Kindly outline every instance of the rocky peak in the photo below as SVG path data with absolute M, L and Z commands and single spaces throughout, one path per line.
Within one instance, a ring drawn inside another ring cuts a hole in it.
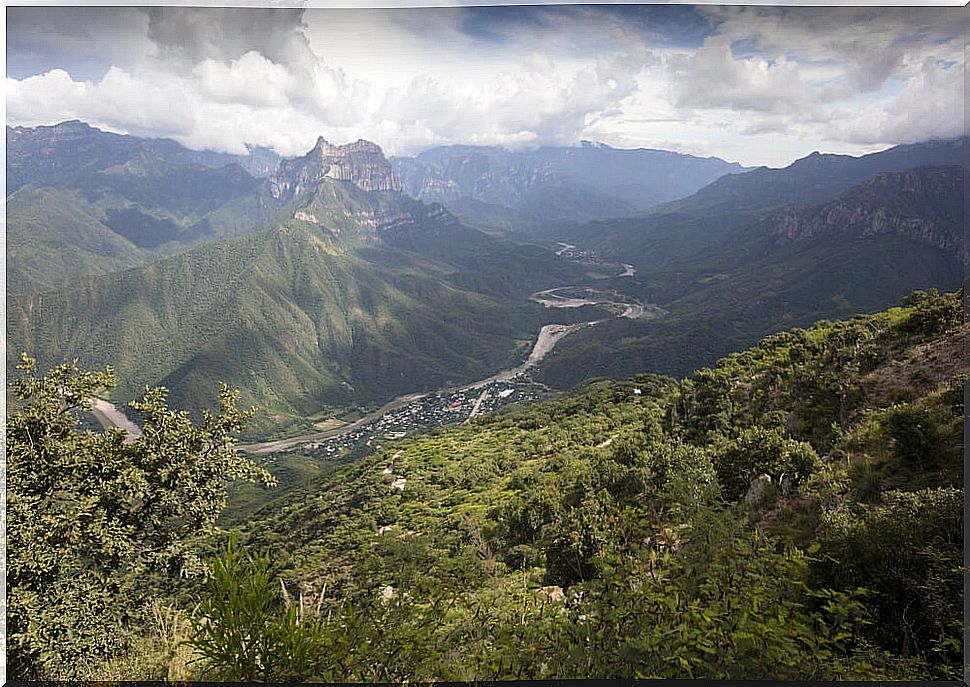
M 376 144 L 362 139 L 345 145 L 334 145 L 321 136 L 311 150 L 304 156 L 282 162 L 277 171 L 270 179 L 271 194 L 276 198 L 292 197 L 305 188 L 318 184 L 325 178 L 350 182 L 365 191 L 400 191 L 402 187 L 398 178 L 380 147 Z

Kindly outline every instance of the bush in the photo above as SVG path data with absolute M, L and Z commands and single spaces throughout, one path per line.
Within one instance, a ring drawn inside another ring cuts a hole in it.
M 197 615 L 192 618 L 192 637 L 186 642 L 199 652 L 205 661 L 203 673 L 220 681 L 293 681 L 310 679 L 324 670 L 323 627 L 318 618 L 301 617 L 295 605 L 285 603 L 278 580 L 271 572 L 268 555 L 240 552 L 233 533 L 223 555 L 213 561 L 207 581 L 207 592 L 200 600 Z
M 784 438 L 779 431 L 754 427 L 743 431 L 733 440 L 721 439 L 714 449 L 714 464 L 724 497 L 732 501 L 743 497 L 753 479 L 762 474 L 770 475 L 777 484 L 783 475 L 792 481 L 793 486 L 800 484 L 819 468 L 821 461 L 810 444 Z
M 944 332 L 960 324 L 963 320 L 963 308 L 962 297 L 954 297 L 953 295 L 941 294 L 934 288 L 927 291 L 916 291 L 904 299 L 904 304 L 911 307 L 912 311 L 907 320 L 900 324 L 900 328 L 903 332 L 930 335 Z
M 885 492 L 882 505 L 871 507 L 860 519 L 845 513 L 829 516 L 821 531 L 819 559 L 813 567 L 814 585 L 845 590 L 862 584 L 872 590 L 871 606 L 875 623 L 867 627 L 867 633 L 881 648 L 904 657 L 918 657 L 932 664 L 938 678 L 952 679 L 960 676 L 952 673 L 962 662 L 963 604 L 963 492 L 952 488 L 939 488 L 910 492 Z
M 907 405 L 893 407 L 885 419 L 886 430 L 893 441 L 893 451 L 900 460 L 920 468 L 936 465 L 942 443 L 942 438 L 932 412 L 928 409 Z

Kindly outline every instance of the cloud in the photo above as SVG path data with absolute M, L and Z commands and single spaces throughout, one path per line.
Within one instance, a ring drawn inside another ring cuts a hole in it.
M 782 57 L 772 62 L 762 57 L 735 58 L 732 53 L 730 37 L 716 36 L 706 40 L 701 48 L 691 55 L 675 57 L 668 62 L 675 106 L 690 108 L 716 108 L 770 112 L 782 112 L 805 102 L 807 93 L 797 64 Z
M 853 111 L 843 111 L 833 125 L 835 138 L 858 144 L 886 143 L 911 143 L 933 138 L 950 138 L 964 135 L 964 74 L 962 68 L 955 65 L 947 67 L 938 60 L 927 57 L 920 66 L 919 72 L 907 81 L 905 87 L 882 108 L 870 112 L 857 108 Z
M 761 53 L 780 56 L 803 63 L 839 63 L 847 81 L 856 92 L 871 92 L 878 89 L 901 68 L 908 64 L 919 63 L 927 56 L 952 57 L 962 51 L 965 34 L 970 26 L 970 16 L 961 8 L 909 8 L 837 7 L 822 9 L 810 7 L 708 7 L 700 8 L 716 25 L 716 34 L 736 43 L 746 43 Z
M 623 7 L 585 6 L 358 10 L 162 8 L 126 9 L 120 21 L 103 12 L 60 8 L 12 8 L 13 71 L 7 78 L 8 122 L 30 125 L 80 118 L 113 131 L 171 137 L 190 147 L 242 152 L 245 143 L 271 146 L 284 155 L 301 154 L 321 135 L 335 141 L 371 138 L 391 153 L 409 154 L 429 145 L 460 143 L 523 146 L 576 143 L 583 138 L 712 154 L 721 141 L 747 163 L 775 162 L 808 146 L 843 150 L 962 133 L 965 11 L 939 8 Z M 59 40 L 88 47 L 76 64 L 55 47 Z M 120 50 L 112 39 L 116 32 L 130 51 Z
M 428 75 L 416 76 L 406 89 L 388 91 L 380 108 L 383 117 L 414 129 L 432 132 L 436 143 L 474 142 L 484 144 L 516 145 L 546 143 L 573 143 L 580 137 L 590 120 L 613 111 L 637 88 L 636 75 L 649 60 L 648 56 L 619 53 L 598 56 L 592 63 L 573 70 L 558 67 L 554 61 L 540 54 L 533 54 L 523 61 L 519 70 L 495 75 L 486 82 L 463 87 L 444 83 Z
M 317 60 L 304 33 L 303 10 L 278 8 L 204 8 L 182 7 L 151 7 L 146 10 L 148 17 L 147 36 L 169 56 L 175 56 L 193 64 L 206 60 L 230 61 L 238 59 L 247 53 L 255 52 L 275 63 L 298 68 L 308 68 Z

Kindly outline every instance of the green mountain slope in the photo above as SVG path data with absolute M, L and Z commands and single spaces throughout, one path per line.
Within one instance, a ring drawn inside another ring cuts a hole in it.
M 205 241 L 257 230 L 269 223 L 276 208 L 260 196 L 261 183 L 232 161 L 232 157 L 188 151 L 172 141 L 156 141 L 105 133 L 78 122 L 59 125 L 32 129 L 8 128 L 8 241 L 16 250 L 9 255 L 8 293 L 49 289 L 86 274 L 101 274 L 169 255 Z
M 144 251 L 103 224 L 100 212 L 75 191 L 45 188 L 41 189 L 23 189 L 7 199 L 7 277 L 8 291 L 20 291 L 27 287 L 39 290 L 49 289 L 82 274 L 103 273 L 120 270 L 146 260 Z
M 395 444 L 265 507 L 246 524 L 250 545 L 266 549 L 283 568 L 285 583 L 317 599 L 328 618 L 328 679 L 523 679 L 597 677 L 678 677 L 740 679 L 937 679 L 960 674 L 962 625 L 962 388 L 967 372 L 963 358 L 962 296 L 917 293 L 906 307 L 774 335 L 683 382 L 646 374 L 625 382 L 600 382 L 551 401 Z
M 624 377 L 644 369 L 680 376 L 786 326 L 803 326 L 819 318 L 844 316 L 883 308 L 915 289 L 957 287 L 963 277 L 966 254 L 963 239 L 963 169 L 959 167 L 921 167 L 899 172 L 881 174 L 842 193 L 827 203 L 811 206 L 793 204 L 770 210 L 685 214 L 624 220 L 587 227 L 600 233 L 600 239 L 592 243 L 602 255 L 621 257 L 639 265 L 634 289 L 669 312 L 669 317 L 653 322 L 618 321 L 606 323 L 581 337 L 565 341 L 544 364 L 543 379 L 563 389 L 590 376 Z
M 518 360 L 528 342 L 553 314 L 526 299 L 533 291 L 582 279 L 583 269 L 540 248 L 499 240 L 465 226 L 438 205 L 427 205 L 401 194 L 394 173 L 379 147 L 365 141 L 335 147 L 322 139 L 304 156 L 286 161 L 263 183 L 233 165 L 213 169 L 171 160 L 139 145 L 127 161 L 107 166 L 104 160 L 90 173 L 83 167 L 60 188 L 21 187 L 12 197 L 17 285 L 11 287 L 9 351 L 35 351 L 42 365 L 75 356 L 92 365 L 113 363 L 127 382 L 116 390 L 119 399 L 133 398 L 144 384 L 164 384 L 183 407 L 199 410 L 213 385 L 223 379 L 244 390 L 245 399 L 264 409 L 252 432 L 281 431 L 308 415 L 384 402 L 397 395 L 485 377 Z M 153 260 L 149 265 L 101 275 L 96 273 Z
M 522 285 L 516 285 L 514 299 L 464 289 L 452 283 L 460 268 L 385 244 L 355 251 L 337 242 L 312 224 L 293 220 L 276 229 L 207 245 L 150 265 L 108 275 L 82 278 L 58 291 L 16 296 L 9 302 L 9 351 L 34 350 L 43 365 L 75 355 L 90 365 L 113 364 L 126 382 L 116 391 L 118 398 L 132 398 L 146 383 L 170 386 L 174 400 L 186 408 L 200 408 L 212 386 L 222 379 L 244 390 L 245 401 L 257 403 L 265 412 L 256 432 L 326 408 L 367 404 L 399 394 L 487 376 L 523 353 L 515 342 L 531 339 L 549 315 L 521 295 Z M 500 276 L 492 291 L 501 292 L 509 275 Z

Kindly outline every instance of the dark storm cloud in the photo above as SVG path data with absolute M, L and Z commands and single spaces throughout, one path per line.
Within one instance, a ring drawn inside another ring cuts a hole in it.
M 147 17 L 140 9 L 129 7 L 60 7 L 53 10 L 48 7 L 8 7 L 6 15 L 7 25 L 7 76 L 22 78 L 57 68 L 65 69 L 78 78 L 85 80 L 99 80 L 112 65 L 126 67 L 152 47 L 146 38 Z
M 186 8 L 154 7 L 148 9 L 148 37 L 163 50 L 194 63 L 207 59 L 225 61 L 237 59 L 248 52 L 255 51 L 277 64 L 306 67 L 315 59 L 301 30 L 305 27 L 302 9 L 251 8 Z

